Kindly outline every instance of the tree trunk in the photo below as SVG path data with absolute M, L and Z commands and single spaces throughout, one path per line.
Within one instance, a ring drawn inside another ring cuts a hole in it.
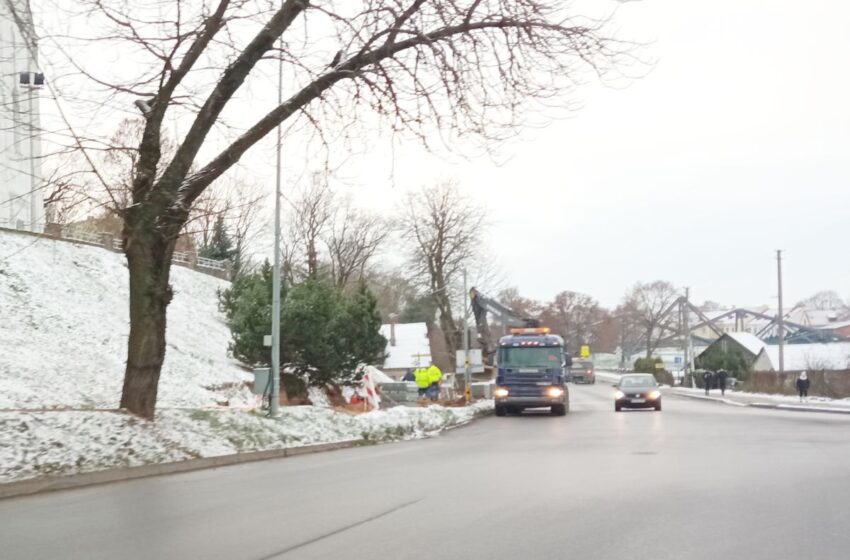
M 129 412 L 150 420 L 154 420 L 158 384 L 166 348 L 166 309 L 172 298 L 172 291 L 168 281 L 176 237 L 159 232 L 147 224 L 138 226 L 128 214 L 124 225 L 125 253 L 128 262 L 130 282 L 130 331 L 128 343 L 128 354 L 122 396 L 120 406 Z

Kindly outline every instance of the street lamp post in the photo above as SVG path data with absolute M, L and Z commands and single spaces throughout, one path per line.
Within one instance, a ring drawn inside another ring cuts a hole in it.
M 272 302 L 272 330 L 271 373 L 272 379 L 270 401 L 270 413 L 273 417 L 279 415 L 280 386 L 280 293 L 281 289 L 280 262 L 281 229 L 280 224 L 281 206 L 280 202 L 281 196 L 281 175 L 282 129 L 279 123 L 276 133 L 276 163 L 275 196 L 274 243 Z M 283 69 L 283 61 L 280 57 L 278 67 L 278 106 L 282 105 Z
M 467 319 L 468 308 L 466 299 L 468 294 L 467 279 L 467 272 L 464 268 L 463 275 L 463 308 L 462 322 L 463 330 L 464 366 L 464 376 L 465 380 L 464 395 L 465 402 L 468 404 L 471 399 L 471 385 L 470 362 L 469 336 Z

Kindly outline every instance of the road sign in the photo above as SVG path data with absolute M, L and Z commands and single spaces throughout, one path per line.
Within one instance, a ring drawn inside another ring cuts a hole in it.
M 679 356 L 675 356 L 677 357 L 674 357 L 674 363 L 677 364 L 682 364 L 683 362 L 683 357 Z
M 590 350 L 590 346 L 585 344 L 586 345 L 581 345 L 580 350 L 580 357 L 587 358 L 585 357 L 590 357 L 591 352 Z
M 657 362 L 655 365 L 655 369 L 659 370 L 663 370 L 665 367 L 663 363 L 664 362 Z
M 469 361 L 470 373 L 482 373 L 484 369 L 482 358 L 482 353 L 481 349 L 469 349 Z M 456 353 L 456 366 L 458 372 L 464 372 L 466 367 L 465 358 L 465 350 L 458 350 Z

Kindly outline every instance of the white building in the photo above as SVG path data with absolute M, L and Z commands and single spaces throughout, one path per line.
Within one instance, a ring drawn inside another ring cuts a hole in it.
M 785 371 L 816 370 L 843 370 L 850 369 L 850 343 L 835 343 L 823 344 L 815 343 L 813 344 L 786 344 L 783 348 L 783 363 Z M 753 366 L 753 371 L 775 371 L 779 369 L 779 345 L 766 345 L 761 350 Z
M 381 326 L 380 332 L 387 340 L 386 352 L 387 356 L 381 368 L 388 375 L 397 379 L 402 377 L 408 369 L 428 366 L 432 357 L 427 325 L 423 322 L 420 323 L 398 324 L 385 324 Z
M 0 226 L 41 232 L 44 228 L 43 194 L 40 188 L 40 147 L 38 91 L 44 79 L 38 67 L 34 27 L 28 0 L 2 0 L 0 4 Z

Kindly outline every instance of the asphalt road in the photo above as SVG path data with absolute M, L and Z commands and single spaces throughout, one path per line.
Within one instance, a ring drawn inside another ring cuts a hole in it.
M 850 559 L 850 416 L 748 409 L 671 397 L 664 400 L 664 412 L 642 411 L 614 413 L 609 385 L 571 387 L 572 411 L 564 418 L 541 415 L 486 419 L 430 440 L 361 448 L 0 501 L 0 556 L 4 559 L 309 559 L 313 558 L 582 559 L 658 558 L 663 559 Z

